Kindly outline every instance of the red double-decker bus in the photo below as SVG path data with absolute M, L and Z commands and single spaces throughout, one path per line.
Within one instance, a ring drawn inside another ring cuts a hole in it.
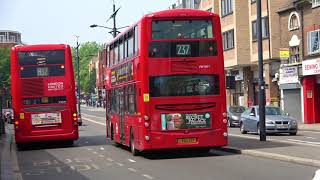
M 50 44 L 46 45 L 34 45 L 16 46 L 11 49 L 11 90 L 13 102 L 15 139 L 18 146 L 28 142 L 40 141 L 65 140 L 71 143 L 78 138 L 78 130 L 76 102 L 74 75 L 70 46 L 62 44 Z
M 157 149 L 196 148 L 208 150 L 212 147 L 227 146 L 226 103 L 224 67 L 220 20 L 218 15 L 205 11 L 181 9 L 163 11 L 146 15 L 138 22 L 116 37 L 112 42 L 107 45 L 107 75 L 106 79 L 107 97 L 107 137 L 116 143 L 120 143 L 130 147 L 134 156 L 140 152 L 138 151 Z

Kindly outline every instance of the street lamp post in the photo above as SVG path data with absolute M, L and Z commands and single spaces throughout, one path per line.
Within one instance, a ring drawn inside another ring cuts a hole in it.
M 261 0 L 257 0 L 257 24 L 258 52 L 258 60 L 259 80 L 259 119 L 260 137 L 260 141 L 266 141 L 266 135 L 265 116 L 265 83 L 263 75 L 263 55 L 262 36 L 262 28 L 261 9 Z
M 79 47 L 80 45 L 78 41 L 79 36 L 76 36 L 77 40 L 76 52 L 77 60 L 77 90 L 78 98 L 77 96 L 78 102 L 78 123 L 81 127 L 82 123 L 81 114 L 80 97 L 80 69 L 79 54 Z
M 118 10 L 119 12 L 120 6 L 116 11 L 115 7 L 116 9 L 115 4 L 113 0 L 113 12 L 112 14 L 107 21 L 107 22 L 111 19 L 113 19 L 113 28 L 108 27 L 95 24 L 90 25 L 91 29 L 92 28 L 98 27 L 105 28 L 113 31 L 108 32 L 112 34 L 114 38 L 116 37 L 118 33 L 121 33 L 117 30 L 128 27 L 130 26 L 125 26 L 118 28 L 116 26 L 116 17 Z

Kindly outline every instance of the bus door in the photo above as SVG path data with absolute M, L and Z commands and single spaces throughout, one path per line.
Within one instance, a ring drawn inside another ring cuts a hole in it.
M 120 123 L 120 141 L 123 142 L 124 142 L 125 138 L 125 131 L 124 114 L 125 109 L 124 105 L 125 107 L 124 100 L 124 89 L 122 88 L 120 89 L 119 90 L 119 107 Z

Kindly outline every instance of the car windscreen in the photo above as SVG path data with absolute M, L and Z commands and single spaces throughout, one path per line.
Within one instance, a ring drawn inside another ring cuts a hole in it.
M 200 39 L 207 38 L 213 38 L 212 21 L 208 20 L 156 20 L 152 21 L 152 39 L 154 40 L 169 39 L 193 39 L 198 38 L 196 39 L 202 38 Z
M 240 106 L 232 106 L 234 107 L 230 107 L 230 111 L 234 113 L 243 113 L 245 110 L 245 108 Z
M 170 75 L 168 76 L 164 76 L 150 77 L 149 86 L 150 84 L 150 91 L 151 97 L 177 96 L 186 96 L 209 95 L 220 95 L 219 76 L 217 75 Z

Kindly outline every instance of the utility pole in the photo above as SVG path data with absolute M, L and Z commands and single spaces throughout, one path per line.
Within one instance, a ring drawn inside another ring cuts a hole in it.
M 113 13 L 111 17 L 113 18 L 113 37 L 115 38 L 117 34 L 116 21 L 116 15 L 115 4 L 115 0 L 113 0 Z
M 263 75 L 263 70 L 264 72 L 263 65 L 263 55 L 262 36 L 262 32 L 261 5 L 261 0 L 258 0 L 256 1 L 257 5 L 257 25 L 258 53 L 258 60 L 259 80 L 259 122 L 260 134 L 259 132 L 260 137 L 260 141 L 266 141 L 266 135 L 265 116 L 265 83 Z
M 76 36 L 77 40 L 76 52 L 77 60 L 77 90 L 78 98 L 77 96 L 78 104 L 78 124 L 81 125 L 82 125 L 81 113 L 80 98 L 80 70 L 79 55 L 79 47 L 80 45 L 78 41 L 79 36 Z

